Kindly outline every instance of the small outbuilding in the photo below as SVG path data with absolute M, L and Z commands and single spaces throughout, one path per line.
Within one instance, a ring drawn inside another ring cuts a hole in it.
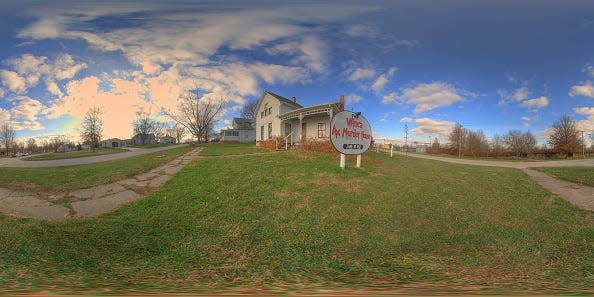
M 164 136 L 159 139 L 159 143 L 164 144 L 174 144 L 176 143 L 176 139 L 177 138 L 167 135 L 165 136 Z

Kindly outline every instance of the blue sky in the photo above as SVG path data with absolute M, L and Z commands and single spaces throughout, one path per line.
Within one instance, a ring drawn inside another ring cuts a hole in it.
M 160 110 L 174 110 L 179 94 L 198 85 L 207 96 L 222 98 L 229 103 L 216 128 L 227 126 L 247 100 L 258 98 L 265 89 L 289 98 L 295 96 L 302 105 L 309 105 L 337 101 L 341 94 L 347 98 L 347 109 L 364 112 L 377 138 L 403 138 L 403 123 L 408 124 L 412 138 L 423 142 L 435 136 L 443 142 L 455 121 L 472 130 L 481 129 L 490 137 L 513 129 L 530 130 L 544 143 L 549 126 L 564 113 L 570 114 L 587 133 L 594 133 L 594 3 L 590 1 L 540 1 L 100 1 L 4 1 L 0 13 L 0 122 L 11 122 L 17 129 L 18 137 L 69 134 L 76 139 L 83 114 L 93 105 L 104 108 L 105 137 L 130 137 L 136 111 L 143 110 L 158 118 Z

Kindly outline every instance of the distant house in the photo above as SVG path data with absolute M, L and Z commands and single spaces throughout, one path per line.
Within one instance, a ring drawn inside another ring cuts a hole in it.
M 244 118 L 234 118 L 232 124 L 232 129 L 225 129 L 221 130 L 220 137 L 220 142 L 240 142 L 244 143 L 255 142 L 256 138 L 255 121 L 256 120 Z
M 105 140 L 104 140 L 100 142 L 100 146 L 103 147 L 125 147 L 130 146 L 132 145 L 132 141 L 130 139 L 122 140 L 118 138 L 113 138 Z
M 294 145 L 309 139 L 324 140 L 329 140 L 330 132 L 330 121 L 334 114 L 344 110 L 344 100 L 342 96 L 340 102 L 328 103 L 305 107 L 297 103 L 295 96 L 291 100 L 268 91 L 264 91 L 257 104 L 256 111 L 256 117 L 257 141 L 263 141 L 277 137 L 283 137 L 289 145 Z
M 58 152 L 67 152 L 74 151 L 76 149 L 74 145 L 72 144 L 62 144 L 55 150 Z
M 135 145 L 152 144 L 156 144 L 157 142 L 155 134 L 152 133 L 144 135 L 144 139 L 143 136 L 140 132 L 139 134 L 134 135 L 131 140 L 132 144 Z
M 165 136 L 164 136 L 159 139 L 159 143 L 164 144 L 174 144 L 176 143 L 176 139 L 177 138 L 167 135 Z

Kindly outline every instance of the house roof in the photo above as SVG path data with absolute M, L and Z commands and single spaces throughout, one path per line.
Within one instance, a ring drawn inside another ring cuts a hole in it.
M 295 108 L 302 108 L 303 106 L 291 100 L 279 95 L 269 91 L 264 91 L 257 103 L 256 110 L 259 110 L 261 103 L 265 95 L 268 94 L 273 97 L 280 101 L 282 103 L 286 104 Z
M 340 103 L 326 103 L 312 106 L 304 107 L 290 111 L 278 116 L 282 120 L 286 120 L 292 118 L 299 117 L 300 114 L 304 116 L 329 112 L 337 113 L 340 112 Z
M 236 124 L 233 126 L 238 128 L 236 129 L 243 130 L 249 130 L 254 129 L 253 124 L 254 126 L 255 120 L 254 119 L 242 118 L 233 118 L 233 122 Z

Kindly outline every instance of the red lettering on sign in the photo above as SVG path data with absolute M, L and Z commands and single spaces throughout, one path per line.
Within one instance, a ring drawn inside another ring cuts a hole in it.
M 363 123 L 353 118 L 347 118 L 347 126 L 354 128 L 363 128 Z
M 340 130 L 336 128 L 336 126 L 335 124 L 332 128 L 332 132 L 331 133 L 332 137 L 333 137 L 337 138 L 341 136 Z

